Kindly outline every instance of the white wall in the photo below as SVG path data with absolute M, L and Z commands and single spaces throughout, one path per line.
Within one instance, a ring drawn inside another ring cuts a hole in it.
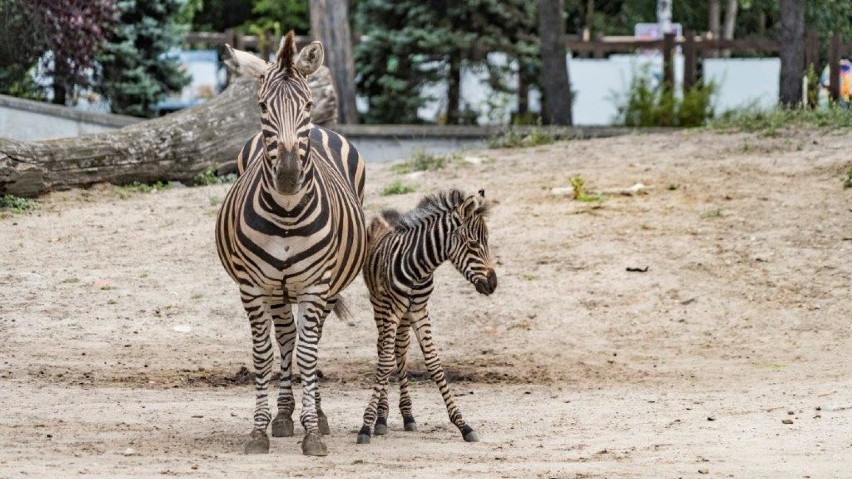
M 780 58 L 749 58 L 747 59 L 705 59 L 703 64 L 704 72 L 704 78 L 715 82 L 719 88 L 714 106 L 717 114 L 732 109 L 753 106 L 766 109 L 774 106 L 778 103 L 780 76 Z

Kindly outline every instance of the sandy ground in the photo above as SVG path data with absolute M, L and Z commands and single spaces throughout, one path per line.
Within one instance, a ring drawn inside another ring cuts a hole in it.
M 323 397 L 333 430 L 326 459 L 303 457 L 295 438 L 273 439 L 269 456 L 241 455 L 255 400 L 243 367 L 251 365 L 249 332 L 235 288 L 218 263 L 213 240 L 214 217 L 227 185 L 124 195 L 112 186 L 58 193 L 44 199 L 40 211 L 0 218 L 0 452 L 0 477 L 139 476 L 332 477 L 625 477 L 852 478 L 852 189 L 843 189 L 841 179 L 850 167 L 851 135 L 805 130 L 767 139 L 745 134 L 694 132 L 569 142 L 527 149 L 478 151 L 442 170 L 398 176 L 386 165 L 369 165 L 367 215 L 385 206 L 409 208 L 425 193 L 452 186 L 474 191 L 482 186 L 497 203 L 489 222 L 500 282 L 496 295 L 481 298 L 449 265 L 440 269 L 432 306 L 436 338 L 460 408 L 484 441 L 466 445 L 452 425 L 415 349 L 414 409 L 421 431 L 406 434 L 394 409 L 389 434 L 364 447 L 354 442 L 370 392 L 376 334 L 362 280 L 346 292 L 355 316 L 349 323 L 330 318 L 322 343 Z M 612 196 L 602 203 L 585 203 L 548 194 L 580 174 L 590 190 L 624 189 L 640 181 L 650 187 L 646 196 Z M 381 197 L 378 190 L 398 179 L 417 187 L 415 194 Z

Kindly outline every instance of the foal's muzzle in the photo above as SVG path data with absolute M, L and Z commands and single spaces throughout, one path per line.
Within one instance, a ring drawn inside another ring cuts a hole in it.
M 487 274 L 485 279 L 481 278 L 476 281 L 475 286 L 476 290 L 481 294 L 488 295 L 492 294 L 496 290 L 497 284 L 497 277 L 496 273 L 491 269 Z

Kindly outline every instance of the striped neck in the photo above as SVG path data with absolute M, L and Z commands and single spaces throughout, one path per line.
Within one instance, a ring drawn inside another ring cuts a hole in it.
M 404 244 L 410 244 L 412 247 L 404 252 L 405 256 L 402 260 L 402 265 L 408 277 L 421 281 L 428 279 L 439 266 L 449 258 L 450 244 L 450 238 L 452 234 L 459 225 L 450 211 L 447 213 L 427 218 L 418 226 L 410 229 L 402 234 Z

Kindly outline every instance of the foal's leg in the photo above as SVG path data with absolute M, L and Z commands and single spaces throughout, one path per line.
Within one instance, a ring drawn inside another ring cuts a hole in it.
M 412 324 L 423 354 L 427 368 L 433 380 L 437 385 L 446 405 L 450 419 L 460 430 L 466 442 L 478 442 L 478 437 L 475 431 L 464 422 L 463 418 L 450 393 L 444 372 L 439 359 L 437 349 L 432 340 L 431 324 L 427 310 L 424 308 L 417 312 L 412 312 Z
M 275 327 L 275 332 L 281 358 L 281 373 L 277 406 L 278 412 L 272 423 L 272 436 L 277 437 L 291 437 L 294 433 L 294 424 L 291 417 L 295 407 L 295 402 L 292 390 L 292 355 L 296 340 L 297 333 L 291 305 L 282 301 L 277 304 L 270 305 L 270 310 Z
M 268 403 L 267 388 L 272 376 L 271 371 L 274 357 L 271 338 L 272 323 L 266 293 L 257 287 L 244 286 L 240 288 L 241 299 L 249 320 L 253 342 L 252 355 L 255 374 L 256 406 L 254 416 L 254 426 L 245 448 L 246 454 L 268 453 L 269 447 L 269 440 L 265 431 L 271 419 Z
M 368 444 L 370 440 L 370 427 L 376 422 L 377 427 L 377 409 L 381 398 L 387 395 L 387 384 L 390 373 L 395 365 L 394 352 L 394 341 L 396 334 L 396 329 L 399 323 L 399 315 L 388 312 L 381 312 L 377 309 L 376 314 L 382 314 L 382 320 L 376 322 L 382 326 L 379 335 L 379 352 L 375 386 L 371 399 L 364 413 L 363 424 L 357 439 L 357 444 Z
M 412 413 L 412 404 L 408 388 L 407 354 L 410 342 L 411 321 L 411 316 L 408 312 L 402 319 L 396 333 L 395 352 L 400 392 L 399 408 L 403 418 L 405 431 L 417 431 L 416 422 Z

